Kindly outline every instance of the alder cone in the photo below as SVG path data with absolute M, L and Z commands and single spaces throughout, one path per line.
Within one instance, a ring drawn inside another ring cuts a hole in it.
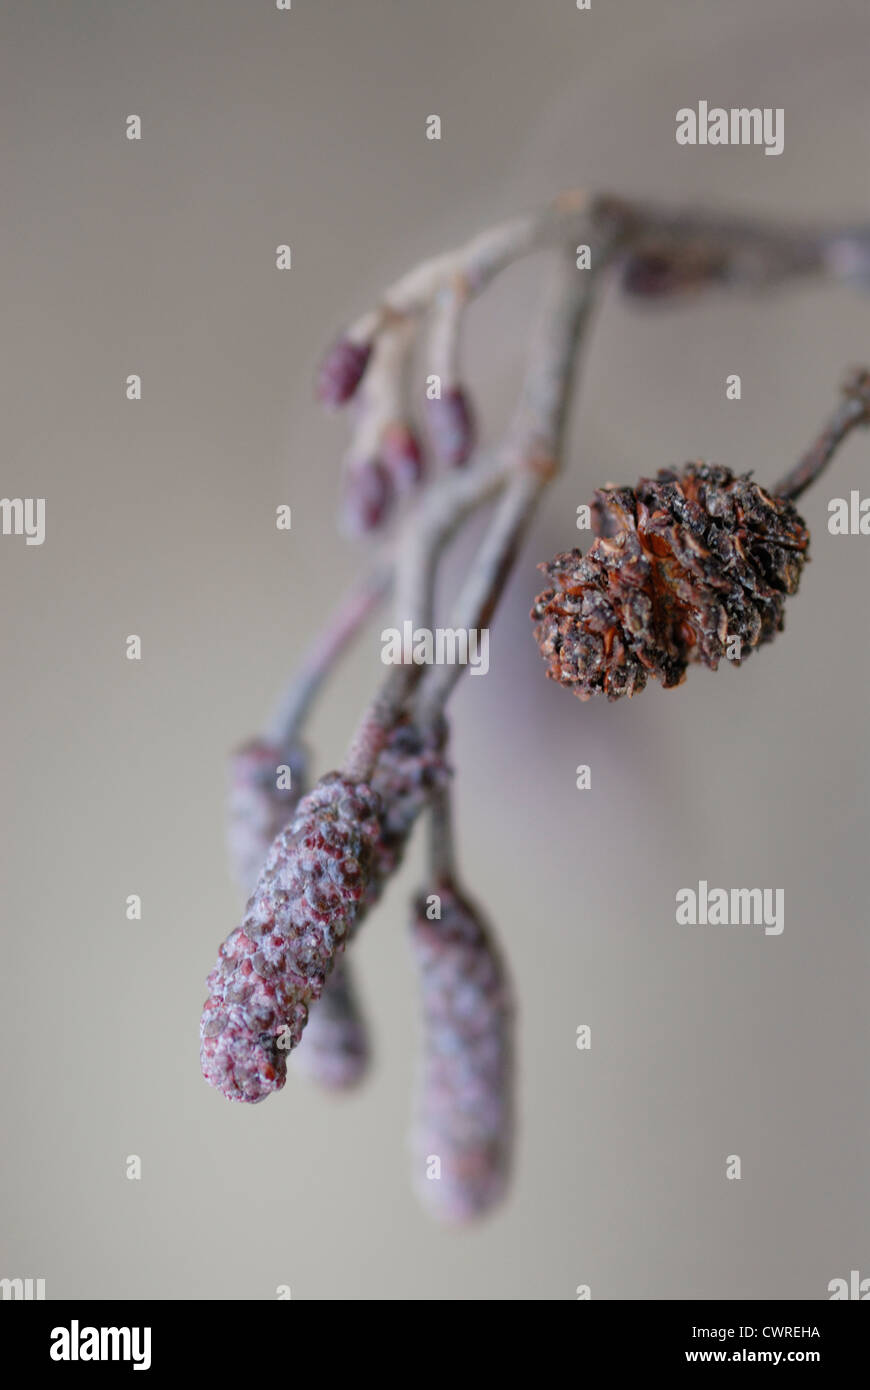
M 682 683 L 689 663 L 700 662 L 715 670 L 723 655 L 737 663 L 783 628 L 785 598 L 797 590 L 809 543 L 809 533 L 791 502 L 770 496 L 747 474 L 736 476 L 723 466 L 689 462 L 681 472 L 661 470 L 655 479 L 641 479 L 636 488 L 607 488 L 596 492 L 592 510 L 595 540 L 585 556 L 578 550 L 560 554 L 542 568 L 551 582 L 532 607 L 536 638 L 551 678 L 570 688 L 582 701 L 603 693 L 612 700 L 641 691 L 651 676 L 668 688 Z

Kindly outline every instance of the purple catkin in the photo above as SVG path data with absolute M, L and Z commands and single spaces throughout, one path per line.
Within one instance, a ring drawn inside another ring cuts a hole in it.
M 300 802 L 291 821 L 274 841 L 240 926 L 228 936 L 207 982 L 209 991 L 201 1022 L 201 1064 L 206 1079 L 230 1099 L 255 1103 L 285 1084 L 287 1052 L 299 1043 L 311 1004 L 321 997 L 326 979 L 344 948 L 360 907 L 371 891 L 374 868 L 374 847 L 380 835 L 379 800 L 367 783 L 352 783 L 335 772 L 324 777 Z
M 412 1143 L 415 1180 L 421 1199 L 439 1218 L 460 1223 L 483 1214 L 503 1197 L 509 1175 L 513 1114 L 512 1079 L 512 1004 L 505 970 L 488 932 L 476 910 L 455 892 L 441 887 L 441 920 L 428 920 L 426 896 L 415 902 L 412 930 L 413 951 L 420 971 L 423 1013 L 423 1054 Z M 432 1174 L 436 1157 L 440 1162 L 440 1177 Z
M 382 808 L 380 832 L 374 846 L 373 870 L 369 889 L 350 930 L 349 941 L 356 934 L 370 907 L 375 905 L 387 880 L 399 868 L 414 822 L 436 786 L 444 786 L 450 776 L 441 752 L 444 738 L 443 729 L 425 739 L 411 723 L 403 722 L 394 730 L 382 752 L 372 779 L 372 789 L 379 796 Z M 360 1080 L 368 1061 L 367 1038 L 357 1004 L 348 958 L 343 954 L 327 980 L 322 996 L 311 1009 L 302 1042 L 294 1054 L 296 1069 L 322 1085 L 346 1090 Z
M 351 782 L 332 772 L 299 802 L 292 819 L 272 845 L 241 924 L 223 944 L 217 964 L 208 978 L 209 995 L 201 1021 L 201 1060 L 204 1077 L 232 1100 L 255 1102 L 285 1085 L 287 1053 L 299 1043 L 313 1005 L 322 997 L 329 974 L 366 912 L 377 900 L 388 877 L 398 867 L 415 818 L 435 788 L 449 776 L 441 753 L 443 730 L 425 740 L 410 724 L 400 724 L 390 737 L 370 785 Z
M 229 851 L 235 874 L 245 895 L 252 891 L 273 842 L 290 820 L 305 790 L 307 760 L 304 748 L 297 741 L 286 745 L 257 738 L 237 750 L 232 756 L 229 807 Z M 327 1088 L 347 1088 L 362 1080 L 369 1058 L 367 1030 L 359 1010 L 349 962 L 342 960 L 327 979 L 321 999 L 311 1005 L 303 1046 L 294 1053 L 296 1068 L 312 1081 Z M 277 787 L 278 768 L 283 766 L 291 768 L 291 789 Z
M 474 418 L 469 398 L 462 387 L 454 386 L 443 392 L 442 396 L 427 401 L 427 423 L 433 454 L 440 460 L 453 467 L 463 466 L 468 460 L 474 447 L 476 434 Z
M 380 755 L 371 783 L 382 803 L 381 833 L 375 849 L 376 865 L 374 892 L 377 897 L 381 885 L 398 867 L 417 816 L 430 799 L 434 790 L 447 786 L 450 775 L 443 753 L 446 736 L 446 725 L 442 725 L 425 736 L 406 719 L 395 727 Z
M 372 349 L 372 342 L 358 343 L 348 338 L 340 338 L 327 352 L 320 367 L 316 384 L 316 393 L 319 400 L 328 405 L 335 406 L 343 405 L 356 393 L 370 360 Z

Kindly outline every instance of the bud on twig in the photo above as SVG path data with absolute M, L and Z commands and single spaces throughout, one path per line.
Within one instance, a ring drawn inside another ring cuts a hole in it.
M 648 247 L 631 253 L 626 257 L 622 270 L 622 286 L 624 293 L 633 298 L 658 299 L 697 292 L 727 279 L 728 266 L 726 254 L 719 248 L 702 243 L 698 245 Z
M 350 465 L 346 476 L 344 487 L 344 517 L 347 530 L 354 535 L 363 535 L 378 529 L 387 519 L 394 497 L 393 477 L 379 457 Z
M 433 453 L 439 460 L 452 467 L 462 466 L 470 459 L 475 443 L 475 425 L 470 401 L 464 389 L 459 386 L 452 386 L 445 390 L 441 396 L 427 401 L 427 422 Z
M 372 342 L 357 342 L 345 337 L 338 340 L 327 353 L 321 364 L 316 385 L 316 393 L 319 400 L 325 404 L 333 406 L 341 406 L 354 396 L 365 373 L 372 351 Z

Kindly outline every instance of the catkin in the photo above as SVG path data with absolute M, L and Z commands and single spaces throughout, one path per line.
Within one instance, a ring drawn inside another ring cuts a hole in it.
M 253 740 L 236 751 L 232 758 L 229 809 L 229 851 L 235 874 L 246 896 L 253 890 L 272 843 L 292 817 L 305 789 L 307 762 L 305 751 L 297 741 L 285 746 L 268 740 Z M 367 1069 L 370 1052 L 367 1028 L 359 1007 L 351 963 L 344 957 L 326 980 L 321 998 L 311 1003 L 303 1043 L 293 1054 L 295 1068 L 315 1083 L 328 1089 L 346 1089 L 360 1082 Z M 277 785 L 279 766 L 291 769 L 291 788 L 282 788 Z
M 463 1222 L 483 1214 L 502 1198 L 508 1181 L 513 1119 L 512 1072 L 512 1004 L 505 969 L 479 912 L 455 891 L 440 888 L 440 921 L 427 917 L 428 898 L 421 896 L 415 903 L 411 929 L 412 949 L 419 971 L 423 1019 L 423 1048 L 412 1140 L 413 1174 L 420 1197 L 435 1214 L 448 1221 Z

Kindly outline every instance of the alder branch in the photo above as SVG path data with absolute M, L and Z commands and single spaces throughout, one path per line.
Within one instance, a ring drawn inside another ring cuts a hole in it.
M 327 404 L 354 403 L 356 425 L 345 468 L 355 529 L 377 532 L 396 522 L 389 552 L 328 618 L 272 721 L 275 739 L 293 741 L 324 681 L 370 613 L 392 588 L 397 621 L 432 635 L 437 580 L 448 544 L 471 514 L 491 501 L 497 504 L 459 591 L 452 628 L 467 634 L 488 627 L 544 489 L 559 471 L 578 354 L 604 281 L 617 269 L 628 297 L 656 301 L 709 289 L 752 291 L 803 278 L 870 286 L 870 225 L 796 226 L 569 192 L 540 211 L 502 224 L 403 275 L 334 345 L 321 368 L 318 392 Z M 287 1046 L 295 1046 L 334 969 L 400 863 L 415 820 L 425 806 L 430 814 L 430 868 L 443 899 L 441 921 L 430 921 L 424 896 L 415 901 L 411 937 L 421 973 L 425 1055 L 418 1153 L 445 1155 L 445 1181 L 423 1185 L 451 1218 L 480 1214 L 503 1192 L 509 1165 L 512 1107 L 510 989 L 490 931 L 456 884 L 444 708 L 465 666 L 417 664 L 405 650 L 360 718 L 341 772 L 324 775 L 301 800 L 271 846 L 240 926 L 227 937 L 211 976 L 200 1030 L 205 1077 L 231 1099 L 254 1103 L 284 1085 Z M 642 690 L 650 674 L 672 687 L 692 660 L 716 667 L 723 656 L 720 618 L 737 613 L 748 652 L 781 629 L 784 597 L 796 590 L 809 536 L 797 513 L 744 476 L 701 463 L 639 483 L 656 526 L 631 509 L 632 489 L 604 490 L 617 531 L 599 534 L 588 552 L 560 555 L 547 569 L 555 586 L 536 600 L 537 639 L 554 675 L 583 699 L 600 692 L 613 699 Z M 514 419 L 497 450 L 476 448 L 472 402 L 463 378 L 462 341 L 467 308 L 510 263 L 545 248 L 556 258 Z M 812 448 L 776 488 L 780 500 L 799 497 L 855 426 L 870 423 L 870 375 L 854 374 L 845 398 Z M 420 337 L 428 373 L 429 461 L 441 470 L 430 480 L 414 430 L 413 360 Z M 691 574 L 678 566 L 679 604 L 658 601 L 672 579 L 670 568 L 646 563 L 645 544 L 654 556 L 691 550 Z M 245 766 L 256 801 L 273 750 L 254 745 Z M 607 606 L 602 627 L 602 583 L 592 621 L 574 591 L 597 584 L 599 573 L 607 575 Z M 685 530 L 688 503 L 710 522 L 707 531 Z M 347 1059 L 332 1032 L 327 1071 Z M 451 1018 L 450 1062 L 444 1068 L 441 1025 Z M 465 1012 L 470 981 L 477 983 L 473 1016 Z M 685 616 L 677 635 L 669 616 L 678 607 Z M 727 613 L 721 595 L 736 592 Z

